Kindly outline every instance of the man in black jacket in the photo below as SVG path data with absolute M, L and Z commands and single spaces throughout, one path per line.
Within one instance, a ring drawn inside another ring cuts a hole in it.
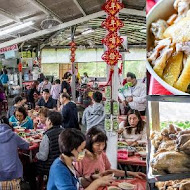
M 56 158 L 59 157 L 60 153 L 58 141 L 59 135 L 63 129 L 61 125 L 62 123 L 62 115 L 58 112 L 54 111 L 50 111 L 47 117 L 46 124 L 48 128 L 49 129 L 45 132 L 39 147 L 39 151 L 36 155 L 37 162 L 34 162 L 26 166 L 25 172 L 26 180 L 28 180 L 30 184 L 30 188 L 33 190 L 33 189 L 37 189 L 36 185 L 36 176 L 38 176 L 40 187 L 42 184 L 42 179 L 45 174 L 48 178 L 50 167 L 51 165 Z
M 63 127 L 66 128 L 72 128 L 81 129 L 79 128 L 78 117 L 76 104 L 70 101 L 70 97 L 68 93 L 62 93 L 60 96 L 60 101 L 62 105 L 63 103 L 63 109 L 62 107 L 61 113 L 63 117 Z
M 40 144 L 39 151 L 36 155 L 36 157 L 39 161 L 38 167 L 39 167 L 38 172 L 43 174 L 44 175 L 48 175 L 50 167 L 53 162 L 60 154 L 58 142 L 58 139 L 59 135 L 63 129 L 61 125 L 62 123 L 62 117 L 60 113 L 55 111 L 51 111 L 48 115 L 46 122 L 48 129 L 44 134 L 42 141 Z

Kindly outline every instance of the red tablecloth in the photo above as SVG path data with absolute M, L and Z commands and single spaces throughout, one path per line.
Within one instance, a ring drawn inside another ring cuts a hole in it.
M 39 148 L 39 143 L 33 143 L 31 144 L 33 145 L 29 146 L 29 150 L 34 150 Z
M 118 180 L 114 182 L 113 181 L 113 186 L 117 186 L 119 184 L 117 183 L 125 182 L 130 183 L 136 185 L 136 188 L 133 190 L 146 190 L 146 180 L 138 179 L 139 178 L 136 178 L 132 179 L 122 180 Z M 109 188 L 105 187 L 101 187 L 97 190 L 106 190 Z
M 131 165 L 135 165 L 142 166 L 146 167 L 146 161 L 145 160 L 141 160 L 141 157 L 138 155 L 134 155 L 136 156 L 130 156 L 125 160 L 118 160 L 118 163 L 122 164 Z

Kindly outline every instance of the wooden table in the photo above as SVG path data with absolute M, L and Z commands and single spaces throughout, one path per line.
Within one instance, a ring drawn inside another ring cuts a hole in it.
M 117 183 L 126 182 L 132 184 L 136 186 L 134 190 L 146 190 L 146 180 L 139 179 L 137 178 L 132 178 L 134 179 L 119 180 L 114 181 L 111 186 L 116 186 L 119 184 Z M 106 190 L 109 188 L 107 187 L 102 187 L 98 188 L 98 190 Z

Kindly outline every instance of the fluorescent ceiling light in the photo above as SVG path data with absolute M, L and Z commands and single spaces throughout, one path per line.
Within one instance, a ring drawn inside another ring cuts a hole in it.
M 74 39 L 76 39 L 80 37 L 81 36 L 74 36 Z M 71 37 L 68 37 L 67 40 L 71 40 Z
M 32 25 L 35 23 L 32 21 L 28 21 L 30 22 L 23 23 L 17 26 L 15 26 L 11 28 L 5 30 L 1 30 L 0 32 L 0 36 L 2 36 L 16 31 L 27 27 Z
M 83 30 L 82 35 L 84 35 L 94 32 L 94 30 L 93 29 L 89 29 L 84 31 Z

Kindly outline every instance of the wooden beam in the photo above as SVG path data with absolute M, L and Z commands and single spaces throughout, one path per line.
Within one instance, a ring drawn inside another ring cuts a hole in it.
M 79 24 L 95 18 L 100 17 L 104 15 L 105 15 L 105 13 L 104 11 L 100 11 L 86 16 L 85 17 L 81 17 L 77 19 L 64 23 L 61 24 L 57 26 L 51 28 L 51 30 L 47 30 L 47 29 L 36 32 L 35 33 L 26 35 L 16 39 L 5 42 L 0 44 L 0 48 L 6 47 L 12 45 L 16 43 L 22 43 L 20 42 L 31 40 L 31 39 L 46 35 L 59 30 L 70 27 L 71 26 Z
M 0 14 L 18 23 L 19 22 L 21 22 L 21 20 L 17 17 L 7 11 L 3 10 L 5 9 L 0 8 Z
M 24 41 L 25 41 L 41 36 L 52 33 L 53 32 L 63 29 L 64 29 L 71 26 L 82 23 L 95 18 L 100 17 L 104 15 L 105 15 L 105 13 L 104 11 L 100 11 L 100 12 L 95 13 L 82 17 L 79 18 L 72 21 L 66 22 L 54 27 L 50 30 L 41 30 L 38 32 L 34 32 L 36 33 L 26 35 L 16 39 L 5 42 L 0 44 L 0 48 L 5 47 L 11 45 L 15 43 L 20 43 Z M 122 9 L 121 13 L 126 14 L 142 16 L 145 16 L 145 13 L 142 11 L 132 9 L 128 9 L 124 8 L 125 9 Z M 48 12 L 47 7 L 43 7 L 42 5 L 39 5 L 39 1 L 37 0 L 31 0 L 29 1 L 39 7 L 42 11 L 42 8 L 46 14 L 50 13 L 52 11 Z
M 144 11 L 137 10 L 133 9 L 129 9 L 125 8 L 123 9 L 122 10 L 121 8 L 120 13 L 127 14 L 131 15 L 140 16 L 146 17 L 146 12 Z
M 63 23 L 60 17 L 55 13 L 47 7 L 41 2 L 38 0 L 29 0 L 30 4 L 31 3 L 36 7 L 46 14 L 48 15 L 52 15 L 55 19 L 61 23 Z
M 152 130 L 155 131 L 160 131 L 160 123 L 159 108 L 159 102 L 153 102 L 155 101 L 151 102 L 151 106 L 152 118 Z
M 73 0 L 73 1 L 76 5 L 78 9 L 82 12 L 83 16 L 86 16 L 86 14 L 83 9 L 80 5 L 77 0 Z
M 40 50 L 44 48 L 47 43 L 51 41 L 50 40 L 57 36 L 58 35 L 65 30 L 63 29 L 56 32 L 56 33 L 52 35 L 47 39 L 43 42 L 44 43 L 40 45 Z
M 7 11 L 3 10 L 5 9 L 0 8 L 0 14 L 16 22 L 17 23 L 23 24 L 23 23 L 19 18 L 15 16 L 11 13 Z M 38 27 L 34 26 L 27 26 L 38 31 L 40 30 Z

